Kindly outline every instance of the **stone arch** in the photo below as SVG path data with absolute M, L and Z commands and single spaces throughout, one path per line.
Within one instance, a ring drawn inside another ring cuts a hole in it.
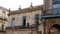
M 60 24 L 53 24 L 49 30 L 49 33 L 52 34 L 60 34 Z
M 57 25 L 55 24 L 60 25 L 60 23 L 53 23 L 51 24 L 49 29 L 51 29 L 53 25 Z

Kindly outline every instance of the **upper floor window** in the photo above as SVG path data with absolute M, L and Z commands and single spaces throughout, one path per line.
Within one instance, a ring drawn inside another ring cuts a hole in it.
M 53 8 L 60 8 L 60 4 L 55 4 L 54 3 Z
M 14 28 L 15 22 L 15 18 L 12 18 L 11 24 L 12 28 Z
M 22 25 L 24 28 L 26 25 L 26 16 L 23 16 L 22 21 L 23 22 Z
M 1 22 L 1 28 L 3 32 L 4 30 L 4 24 L 5 23 Z
M 35 17 L 35 25 L 38 25 L 39 23 L 39 14 L 36 14 Z
M 2 31 L 4 31 L 4 24 L 2 24 Z
M 53 0 L 52 7 L 53 9 L 52 14 L 60 14 L 60 0 Z

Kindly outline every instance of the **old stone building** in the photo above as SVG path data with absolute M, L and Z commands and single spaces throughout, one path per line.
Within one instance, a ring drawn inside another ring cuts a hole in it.
M 1 12 L 0 22 L 2 26 L 5 28 L 5 26 L 6 26 L 6 30 L 4 32 L 2 32 L 3 30 L 0 30 L 0 34 L 60 34 L 60 0 L 44 0 L 44 3 L 43 6 L 42 5 L 39 5 L 39 6 L 32 6 L 32 4 L 30 5 L 30 7 L 23 9 L 19 8 L 19 10 L 11 11 L 9 10 L 10 12 L 9 13 L 7 12 L 7 9 L 5 13 L 5 9 L 3 11 L 2 10 L 0 10 Z M 8 17 L 8 19 L 4 17 Z M 8 20 L 8 23 L 7 23 L 7 20 Z M 3 26 L 2 24 L 4 24 Z M 8 14 L 8 16 L 7 15 Z M 6 25 L 6 24 L 8 24 Z M 2 17 L 3 16 L 3 17 Z M 8 25 L 8 26 L 7 26 Z M 2 29 L 3 29 L 3 28 Z
M 6 34 L 8 33 L 13 34 L 21 34 L 19 33 L 23 34 L 35 34 L 40 33 L 38 34 L 43 34 L 44 31 L 42 22 L 40 20 L 42 9 L 42 5 L 34 6 L 33 7 L 31 3 L 30 7 L 23 9 L 19 8 L 19 10 L 12 11 L 7 15 L 9 16 L 8 21 L 8 27 L 6 29 Z M 25 33 L 25 32 L 26 32 L 27 33 Z
M 7 21 L 9 10 L 5 8 L 0 6 L 0 34 L 3 34 L 5 31 L 5 27 L 7 27 L 7 25 L 8 21 Z
M 45 21 L 43 22 L 44 24 L 44 34 L 60 34 L 60 0 L 44 0 L 44 8 L 43 6 L 44 10 L 43 8 L 43 14 L 41 18 Z

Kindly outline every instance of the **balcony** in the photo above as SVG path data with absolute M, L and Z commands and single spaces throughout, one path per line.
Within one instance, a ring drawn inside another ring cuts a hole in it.
M 5 19 L 5 21 L 8 17 L 8 16 L 4 14 L 5 15 L 0 14 L 0 19 Z

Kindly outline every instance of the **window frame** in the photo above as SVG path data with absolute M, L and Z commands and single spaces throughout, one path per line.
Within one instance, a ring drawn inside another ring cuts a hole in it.
M 26 25 L 26 16 L 23 16 L 22 19 L 22 26 L 25 27 Z
M 14 29 L 15 23 L 15 18 L 13 17 L 11 21 L 11 25 L 12 29 Z

